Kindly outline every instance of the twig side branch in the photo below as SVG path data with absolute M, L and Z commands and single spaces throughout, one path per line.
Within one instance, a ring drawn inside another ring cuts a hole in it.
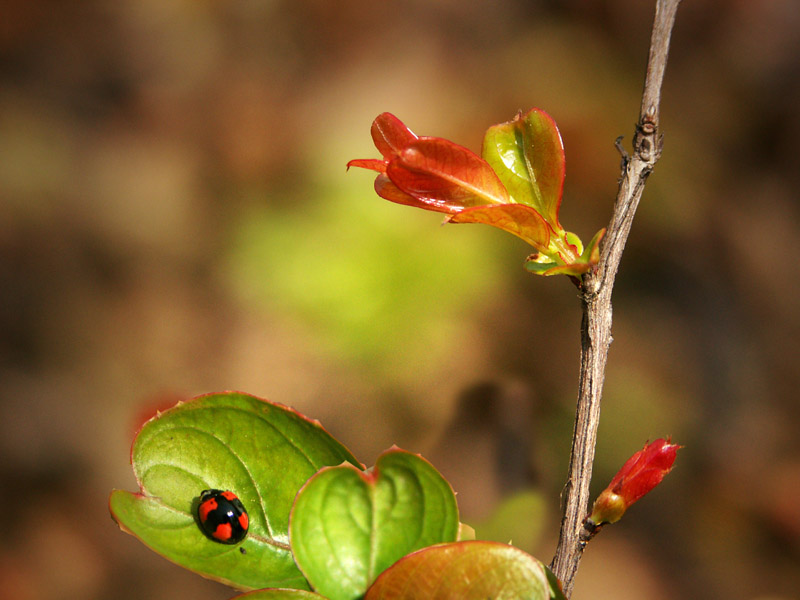
M 583 528 L 589 505 L 589 492 L 600 412 L 600 403 L 611 336 L 612 315 L 611 298 L 614 281 L 637 207 L 641 198 L 646 180 L 660 156 L 662 147 L 662 137 L 659 126 L 659 112 L 662 84 L 667 61 L 670 38 L 680 0 L 657 0 L 641 108 L 633 140 L 633 153 L 630 157 L 623 153 L 623 169 L 613 213 L 601 249 L 601 257 L 596 269 L 584 276 L 581 287 L 583 315 L 581 329 L 582 348 L 577 406 L 568 478 L 563 491 L 564 508 L 557 550 L 550 566 L 562 584 L 565 596 L 571 596 L 576 572 L 588 538 Z

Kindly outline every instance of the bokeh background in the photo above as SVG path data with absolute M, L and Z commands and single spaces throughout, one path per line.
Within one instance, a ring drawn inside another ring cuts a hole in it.
M 368 126 L 380 111 L 395 112 L 417 133 L 447 137 L 478 151 L 485 128 L 534 105 L 550 111 L 561 127 L 568 159 L 562 222 L 586 240 L 608 221 L 620 168 L 614 138 L 631 135 L 638 111 L 654 2 L 634 0 L 363 1 L 359 0 L 183 0 L 49 1 L 7 0 L 0 11 L 0 536 L 0 596 L 19 600 L 163 598 L 224 599 L 234 591 L 173 566 L 118 529 L 107 514 L 107 494 L 113 488 L 136 489 L 128 458 L 133 431 L 154 409 L 204 392 L 237 389 L 279 401 L 318 419 L 365 463 L 393 444 L 424 454 L 449 478 L 458 493 L 464 519 L 482 536 L 514 542 L 548 562 L 555 546 L 577 384 L 580 312 L 576 291 L 567 279 L 530 276 L 521 268 L 529 247 L 496 229 L 440 225 L 440 216 L 390 204 L 374 196 L 370 173 L 343 168 L 348 159 L 374 157 Z M 576 582 L 575 600 L 693 599 L 786 600 L 800 597 L 800 368 L 799 169 L 800 102 L 800 5 L 794 0 L 686 0 L 679 12 L 663 97 L 664 154 L 648 184 L 616 285 L 614 329 L 595 472 L 597 491 L 645 440 L 670 434 L 685 447 L 665 484 L 590 544 Z

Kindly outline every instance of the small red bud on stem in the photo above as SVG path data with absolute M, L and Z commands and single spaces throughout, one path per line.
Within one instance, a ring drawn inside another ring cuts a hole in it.
M 618 521 L 631 505 L 658 485 L 672 468 L 678 450 L 681 446 L 672 443 L 669 438 L 655 440 L 629 458 L 596 500 L 584 526 L 589 540 L 601 526 Z

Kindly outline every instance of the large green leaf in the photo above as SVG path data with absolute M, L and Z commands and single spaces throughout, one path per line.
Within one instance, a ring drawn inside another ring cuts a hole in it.
M 365 595 L 365 600 L 487 600 L 547 600 L 563 598 L 554 578 L 549 578 L 546 567 L 533 557 L 515 547 L 495 542 L 477 541 L 466 541 L 439 545 L 427 548 L 406 556 L 380 575 Z
M 137 436 L 132 449 L 132 464 L 141 489 L 139 493 L 113 491 L 110 500 L 110 511 L 122 528 L 171 561 L 203 575 L 241 589 L 276 587 L 307 588 L 307 582 L 295 565 L 289 548 L 288 531 L 289 514 L 296 493 L 308 479 L 322 467 L 349 462 L 354 471 L 361 467 L 350 452 L 330 436 L 319 424 L 286 407 L 240 393 L 221 393 L 203 396 L 177 405 L 147 422 Z M 206 538 L 196 522 L 194 513 L 199 493 L 209 488 L 231 490 L 241 499 L 250 516 L 250 528 L 246 540 L 237 547 L 221 544 Z
M 420 457 L 395 448 L 382 454 L 371 471 L 362 472 L 348 465 L 323 469 L 306 484 L 298 495 L 293 509 L 290 527 L 291 544 L 297 563 L 315 590 L 334 600 L 348 600 L 361 597 L 375 578 L 398 559 L 410 552 L 434 544 L 456 539 L 459 527 L 456 500 L 451 487 L 429 463 Z
M 230 600 L 327 600 L 324 596 L 308 591 L 292 589 L 264 589 L 250 592 L 238 595 Z
M 520 113 L 513 120 L 490 127 L 485 134 L 482 152 L 484 158 L 496 172 L 515 202 L 528 205 L 536 209 L 559 235 L 562 230 L 558 216 L 562 196 L 565 171 L 565 158 L 563 145 L 559 131 L 553 119 L 544 111 L 534 108 L 524 114 Z

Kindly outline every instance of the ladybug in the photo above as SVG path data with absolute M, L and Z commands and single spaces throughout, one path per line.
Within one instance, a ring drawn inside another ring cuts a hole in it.
M 208 537 L 218 542 L 226 544 L 238 544 L 246 537 L 249 525 L 249 517 L 241 501 L 233 492 L 214 489 L 208 489 L 201 493 L 197 510 L 199 524 Z

